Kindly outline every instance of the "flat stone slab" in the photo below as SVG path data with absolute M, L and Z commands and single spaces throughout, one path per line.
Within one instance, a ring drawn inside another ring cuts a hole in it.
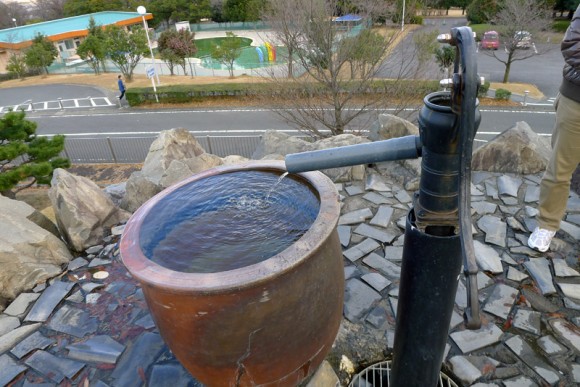
M 38 350 L 25 360 L 25 364 L 26 364 L 54 382 L 58 383 L 62 382 L 65 378 L 71 379 L 86 365 L 83 363 L 68 359 L 54 356 L 48 352 L 42 350 Z
M 350 243 L 351 235 L 351 226 L 341 225 L 337 226 L 337 230 L 339 237 L 340 242 L 343 247 L 347 247 Z
M 508 269 L 507 276 L 508 279 L 516 282 L 520 282 L 530 277 L 527 274 L 523 273 L 515 268 L 510 266 Z
M 455 356 L 448 360 L 451 365 L 453 373 L 456 376 L 464 383 L 468 384 L 472 384 L 475 380 L 479 379 L 482 375 L 481 371 L 476 367 L 464 356 Z
M 40 297 L 40 293 L 21 293 L 16 297 L 4 311 L 5 314 L 18 317 L 23 316 L 26 312 L 31 303 L 35 301 Z
M 56 343 L 56 339 L 46 337 L 40 333 L 41 332 L 36 331 L 16 345 L 10 352 L 19 359 L 20 359 L 36 349 L 45 349 L 52 344 Z
M 362 198 L 368 201 L 369 201 L 374 204 L 378 205 L 383 204 L 390 204 L 391 200 L 380 194 L 375 192 L 367 192 Z
M 502 175 L 497 178 L 498 191 L 500 195 L 507 195 L 517 199 L 518 196 L 518 191 L 522 181 L 520 178 L 517 178 L 506 175 Z
M 506 223 L 499 218 L 495 216 L 489 215 L 483 215 L 477 222 L 478 227 L 485 232 L 485 242 L 488 243 L 494 244 L 501 247 L 506 247 L 507 228 Z
M 500 339 L 503 333 L 495 324 L 491 323 L 490 324 L 483 326 L 478 330 L 466 330 L 455 332 L 450 334 L 451 339 L 452 339 L 463 353 L 468 353 L 488 346 L 497 343 Z
M 370 208 L 365 208 L 359 210 L 353 211 L 345 214 L 339 217 L 338 225 L 346 225 L 355 224 L 363 222 L 368 219 L 372 218 L 373 214 Z
M 520 376 L 509 379 L 503 381 L 503 385 L 506 387 L 538 387 L 538 384 L 536 383 L 531 379 L 527 377 L 523 376 Z
M 362 276 L 361 279 L 372 287 L 377 291 L 379 292 L 389 286 L 392 282 L 378 273 L 369 273 Z
M 362 223 L 358 227 L 357 226 L 353 232 L 360 235 L 370 238 L 374 239 L 380 242 L 390 244 L 398 236 L 393 234 L 372 226 L 367 225 L 366 223 Z
M 560 380 L 558 371 L 549 365 L 537 355 L 529 345 L 519 336 L 515 336 L 505 341 L 506 346 L 511 349 L 514 354 L 551 386 L 556 385 Z
M 347 250 L 343 251 L 343 255 L 348 259 L 353 262 L 359 259 L 380 247 L 380 244 L 373 239 L 367 238 L 362 242 L 352 247 Z
M 8 333 L 0 337 L 0 354 L 9 350 L 19 342 L 26 337 L 37 330 L 41 327 L 41 323 L 31 324 L 25 325 L 15 329 Z
M 197 381 L 184 369 L 182 365 L 178 363 L 166 364 L 155 365 L 152 367 L 151 376 L 148 382 L 148 386 L 172 386 L 177 387 L 181 386 L 196 387 L 203 387 L 203 385 Z
M 565 296 L 570 297 L 577 300 L 580 300 L 580 284 L 574 284 L 558 283 L 558 285 L 562 291 Z
M 544 258 L 530 258 L 528 262 L 524 262 L 524 265 L 534 280 L 541 291 L 543 295 L 553 294 L 556 293 L 556 289 L 553 283 L 553 278 L 549 266 L 548 260 Z
M 554 331 L 554 333 L 558 339 L 560 341 L 568 347 L 576 352 L 577 355 L 580 355 L 580 333 L 577 329 L 573 329 L 568 321 L 561 319 L 556 319 L 547 321 Z
M 69 334 L 81 338 L 88 334 L 96 332 L 98 325 L 98 319 L 90 317 L 88 311 L 79 309 L 68 305 L 65 305 L 59 309 L 47 325 L 47 327 L 56 331 Z
M 8 355 L 0 355 L 0 386 L 6 386 L 16 377 L 27 369 L 27 367 L 19 364 L 15 361 Z
M 554 268 L 554 272 L 557 278 L 558 277 L 575 277 L 580 276 L 580 273 L 574 269 L 570 267 L 569 266 L 564 259 L 556 258 L 552 259 L 552 261 Z
M 524 331 L 531 333 L 535 335 L 540 335 L 541 323 L 541 313 L 534 311 L 526 310 L 522 309 L 518 309 L 514 317 L 513 322 L 513 326 Z
M 496 250 L 491 247 L 480 242 L 474 239 L 474 249 L 476 261 L 480 269 L 484 271 L 489 271 L 496 274 L 503 272 L 503 268 L 500 257 Z
M 391 220 L 394 210 L 391 206 L 385 205 L 381 205 L 378 209 L 376 215 L 370 220 L 369 224 L 372 225 L 387 228 Z
M 377 174 L 372 173 L 367 175 L 365 183 L 365 190 L 371 190 L 385 192 L 391 192 L 391 186 L 386 182 L 382 176 Z
M 143 383 L 139 374 L 139 369 L 148 369 L 150 365 L 154 363 L 163 351 L 165 345 L 160 335 L 155 333 L 145 332 L 137 339 L 132 347 L 126 349 L 112 375 L 115 380 L 114 386 L 133 387 L 141 387 Z
M 82 343 L 77 343 L 67 346 L 68 351 L 69 349 L 68 357 L 77 360 L 87 362 L 115 364 L 125 349 L 125 346 L 112 339 L 111 337 L 104 335 L 97 335 Z
M 375 253 L 372 253 L 363 259 L 363 262 L 374 269 L 378 270 L 384 274 L 388 277 L 396 279 L 400 278 L 401 272 L 401 267 L 398 265 L 386 259 Z
M 483 310 L 505 320 L 508 316 L 518 294 L 518 290 L 505 284 L 497 283 L 492 292 L 486 301 Z
M 482 202 L 473 202 L 471 203 L 471 207 L 478 213 L 482 215 L 487 214 L 494 214 L 497 209 L 497 204 L 492 203 L 484 201 L 480 201 Z
M 38 299 L 35 303 L 32 309 L 25 318 L 25 321 L 42 322 L 46 321 L 50 316 L 55 308 L 68 294 L 75 284 L 73 283 L 68 283 L 57 281 L 47 288 Z
M 20 326 L 20 319 L 16 317 L 12 316 L 4 315 L 0 315 L 0 336 L 1 336 L 7 333 Z
M 379 293 L 358 279 L 351 279 L 346 282 L 344 302 L 344 315 L 350 322 L 359 322 L 364 316 L 374 305 L 377 302 L 382 298 Z
M 536 342 L 544 352 L 549 355 L 560 355 L 564 354 L 569 350 L 562 345 L 551 335 L 547 335 L 538 339 Z

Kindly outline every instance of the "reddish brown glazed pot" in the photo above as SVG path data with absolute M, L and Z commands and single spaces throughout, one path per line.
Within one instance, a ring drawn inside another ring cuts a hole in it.
M 320 172 L 309 172 L 300 174 L 301 179 L 314 190 L 320 200 L 320 210 L 310 229 L 292 245 L 276 255 L 256 264 L 224 272 L 210 273 L 188 273 L 173 271 L 153 262 L 143 254 L 139 243 L 140 230 L 144 219 L 150 212 L 154 213 L 156 204 L 167 195 L 196 180 L 234 171 L 275 171 L 281 174 L 286 171 L 283 162 L 268 161 L 249 163 L 217 168 L 200 173 L 158 194 L 136 211 L 127 224 L 120 245 L 122 260 L 129 271 L 140 283 L 153 318 L 163 338 L 178 359 L 191 374 L 201 382 L 209 386 L 294 386 L 314 372 L 327 355 L 335 339 L 342 317 L 344 278 L 341 248 L 336 228 L 340 210 L 337 192 L 332 182 Z

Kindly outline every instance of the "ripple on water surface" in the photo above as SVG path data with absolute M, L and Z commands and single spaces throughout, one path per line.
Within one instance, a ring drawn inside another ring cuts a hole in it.
M 280 180 L 281 173 L 265 171 L 240 171 L 215 175 L 186 184 L 163 198 L 150 210 L 141 227 L 140 238 L 141 248 L 147 257 L 160 265 L 172 270 L 191 273 L 214 273 L 243 267 L 263 261 L 281 252 L 301 237 L 310 227 L 316 218 L 320 207 L 318 196 L 308 183 L 299 177 L 291 175 Z

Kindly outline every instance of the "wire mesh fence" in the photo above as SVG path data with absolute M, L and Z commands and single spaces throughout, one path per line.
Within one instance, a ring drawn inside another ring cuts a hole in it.
M 109 137 L 79 137 L 67 136 L 65 140 L 65 146 L 62 156 L 67 158 L 73 163 L 142 163 L 145 159 L 153 142 L 157 137 L 153 136 Z M 222 157 L 230 155 L 239 155 L 250 159 L 261 140 L 261 136 L 207 136 L 196 136 L 197 142 L 209 153 Z

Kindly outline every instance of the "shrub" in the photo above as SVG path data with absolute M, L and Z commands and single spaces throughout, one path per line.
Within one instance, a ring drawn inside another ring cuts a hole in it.
M 424 20 L 422 16 L 418 15 L 413 15 L 415 16 L 411 16 L 410 21 L 409 19 L 410 24 L 423 25 Z
M 552 28 L 555 32 L 564 33 L 567 29 L 570 24 L 570 21 L 568 20 L 556 20 L 558 21 L 554 21 L 552 25 Z
M 485 81 L 483 85 L 480 85 L 478 92 L 478 97 L 485 97 L 490 87 L 490 82 L 486 80 Z
M 511 96 L 512 93 L 508 90 L 500 88 L 495 91 L 495 99 L 500 100 L 509 100 Z

